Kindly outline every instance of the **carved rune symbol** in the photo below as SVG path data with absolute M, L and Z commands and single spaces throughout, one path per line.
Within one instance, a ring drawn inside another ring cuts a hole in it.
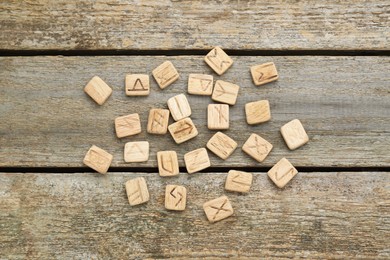
M 215 89 L 216 95 L 214 96 L 219 97 L 223 95 L 235 95 L 235 93 L 227 91 L 225 89 L 218 81 L 216 85 L 217 86 L 220 88 Z
M 192 78 L 198 80 L 199 80 L 200 84 L 202 90 L 205 91 L 208 89 L 211 84 L 212 80 L 199 78 Z
M 90 161 L 94 163 L 94 164 L 98 164 L 100 166 L 104 166 L 106 164 L 107 160 L 108 159 L 101 154 L 96 151 L 92 150 L 90 152 Z
M 187 135 L 188 134 L 190 134 L 192 132 L 193 126 L 187 122 L 185 122 L 173 133 L 176 134 L 185 134 L 185 131 L 188 131 Z
M 269 80 L 274 78 L 278 76 L 276 75 L 272 75 L 265 78 L 263 78 L 264 75 L 266 75 L 262 72 L 265 68 L 273 66 L 272 64 L 268 64 L 268 65 L 258 68 L 256 71 L 258 74 L 258 79 L 256 80 L 260 81 L 265 80 Z
M 258 155 L 260 155 L 264 154 L 268 152 L 268 149 L 266 144 L 260 143 L 256 135 L 255 137 L 255 145 L 249 146 L 247 147 L 250 148 L 254 148 L 256 151 Z
M 172 71 L 169 65 L 168 65 L 162 69 L 162 70 L 158 72 L 157 77 L 158 78 L 161 85 L 164 85 L 169 81 L 176 76 L 174 72 L 172 75 Z
M 208 162 L 207 159 L 208 158 L 203 158 L 203 160 L 199 160 L 198 162 L 198 158 L 201 152 L 199 152 L 201 151 L 197 152 L 194 156 L 190 166 L 190 168 L 196 167 L 203 164 Z
M 215 206 L 211 205 L 209 206 L 212 208 L 217 210 L 218 211 L 214 214 L 213 219 L 217 219 L 216 218 L 222 210 L 223 211 L 230 212 L 230 210 L 229 209 L 225 209 L 224 207 L 227 202 L 227 200 L 225 200 L 220 206 L 220 207 Z
M 170 195 L 177 200 L 175 204 L 175 206 L 176 208 L 183 199 L 183 194 L 181 192 L 177 191 L 176 190 L 176 195 L 174 193 L 176 189 L 176 187 L 175 187 L 170 191 Z M 177 194 L 179 196 L 176 196 Z
M 164 125 L 162 121 L 164 120 L 164 116 L 159 112 L 158 111 L 154 111 L 152 124 L 151 128 L 153 129 L 157 126 L 164 127 Z
M 234 183 L 235 183 L 245 186 L 250 186 L 250 184 L 245 182 L 243 182 L 239 180 L 241 176 L 238 172 L 232 179 L 231 181 Z
M 228 61 L 222 60 L 219 58 L 217 49 L 214 49 L 212 54 L 209 54 L 207 57 L 207 59 L 220 69 L 222 69 L 225 63 L 226 64 L 228 65 L 232 62 Z
M 140 147 L 138 144 L 134 143 L 128 150 L 129 153 L 131 154 L 138 153 L 138 152 L 142 154 L 143 155 L 145 155 L 145 153 Z M 135 148 L 137 149 L 134 149 Z
M 144 86 L 140 78 L 137 78 L 133 86 L 133 88 L 129 88 L 128 91 L 147 91 L 147 90 Z
M 131 202 L 132 203 L 136 203 L 138 201 L 142 202 L 143 200 L 141 189 L 140 182 L 141 181 L 137 180 L 137 189 L 132 193 L 128 196 L 128 197 Z
M 282 179 L 288 175 L 290 173 L 292 173 L 293 175 L 294 170 L 295 169 L 291 168 L 289 169 L 285 172 L 285 173 L 280 176 L 279 177 L 279 173 L 277 170 L 275 173 L 275 179 L 278 181 Z
M 162 168 L 166 171 L 170 173 L 173 173 L 174 169 L 173 168 L 173 161 L 172 154 L 169 154 L 169 158 L 168 156 L 161 155 L 160 158 L 160 159 L 162 163 Z
M 217 111 L 218 115 L 219 123 L 222 123 L 222 118 L 224 122 L 227 122 L 227 119 L 223 112 L 221 110 L 223 109 L 219 106 L 214 106 L 214 107 Z

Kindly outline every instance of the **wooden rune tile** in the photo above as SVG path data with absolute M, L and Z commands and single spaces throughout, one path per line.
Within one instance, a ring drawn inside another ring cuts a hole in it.
M 131 75 L 126 75 L 126 95 L 129 96 L 144 96 L 149 95 L 150 92 L 149 75 L 145 74 L 129 74 Z
M 213 91 L 212 98 L 215 101 L 228 104 L 233 106 L 236 102 L 238 94 L 239 88 L 239 86 L 232 83 L 220 80 L 217 80 Z
M 121 138 L 134 135 L 140 133 L 141 133 L 141 126 L 139 114 L 135 113 L 129 115 L 118 117 L 115 120 L 115 127 L 116 133 L 118 138 Z
M 83 162 L 84 164 L 102 174 L 106 174 L 108 170 L 113 158 L 113 156 L 104 150 L 94 145 L 88 150 L 88 151 L 84 158 Z
M 191 114 L 191 109 L 188 101 L 185 95 L 184 94 L 180 94 L 170 98 L 167 103 L 172 116 L 175 121 L 177 121 L 190 116 Z
M 149 142 L 145 141 L 139 141 L 137 142 L 129 142 L 125 144 L 124 153 L 124 158 L 125 162 L 144 162 L 148 160 L 149 158 Z
M 309 138 L 302 124 L 299 119 L 294 119 L 281 127 L 281 133 L 286 143 L 290 150 L 294 150 L 302 146 L 308 142 Z
M 185 118 L 183 119 L 178 121 L 168 126 L 168 129 L 173 138 L 177 144 L 179 144 L 189 140 L 193 138 L 198 135 L 198 132 L 195 126 L 190 118 Z
M 275 81 L 278 79 L 278 75 L 275 64 L 273 62 L 269 62 L 264 64 L 253 66 L 250 68 L 251 72 L 254 83 L 257 86 L 265 84 L 270 82 Z
M 161 89 L 163 89 L 167 87 L 178 79 L 179 79 L 179 75 L 176 69 L 173 64 L 170 61 L 166 61 L 160 65 L 152 71 L 153 76 Z
M 246 119 L 248 124 L 252 125 L 262 123 L 270 120 L 271 118 L 270 108 L 269 101 L 267 100 L 259 100 L 261 101 L 251 102 L 246 104 L 245 107 Z
M 253 133 L 247 140 L 244 144 L 242 148 L 243 151 L 259 162 L 262 162 L 268 155 L 272 149 L 274 147 L 270 143 L 258 135 Z
M 228 129 L 229 127 L 229 105 L 225 104 L 209 104 L 208 107 L 208 129 L 213 130 L 219 130 Z
M 97 104 L 102 105 L 103 105 L 112 93 L 112 88 L 107 85 L 100 77 L 96 76 L 94 76 L 88 83 L 84 88 L 84 92 L 90 96 Z
M 286 158 L 282 158 L 279 162 L 274 165 L 268 172 L 269 177 L 279 188 L 283 188 L 298 172 L 295 168 Z
M 138 205 L 146 202 L 149 201 L 149 194 L 147 186 L 146 181 L 143 177 L 137 177 L 126 182 L 125 186 L 129 203 L 132 206 Z
M 222 75 L 224 73 L 232 66 L 233 62 L 233 61 L 221 48 L 217 46 L 208 53 L 205 57 L 205 61 L 218 75 Z
M 210 167 L 211 164 L 208 155 L 207 150 L 204 148 L 201 148 L 194 150 L 185 154 L 184 159 L 186 167 L 188 173 L 194 173 Z
M 179 167 L 177 153 L 174 151 L 161 151 L 157 152 L 157 157 L 159 173 L 160 176 L 175 176 L 179 174 Z
M 222 220 L 232 215 L 233 215 L 233 209 L 231 204 L 227 196 L 221 196 L 221 197 L 211 200 L 203 204 L 203 208 L 204 210 L 208 220 L 212 223 Z
M 166 134 L 168 129 L 169 117 L 170 113 L 168 109 L 151 109 L 149 112 L 148 122 L 147 127 L 147 132 L 151 134 Z
M 212 93 L 213 87 L 213 77 L 212 75 L 198 74 L 191 74 L 189 75 L 188 84 L 188 92 L 189 94 L 198 95 L 209 95 L 209 97 Z
M 184 186 L 174 185 L 168 185 L 166 186 L 165 199 L 165 208 L 169 210 L 180 211 L 181 211 L 185 210 L 186 206 L 186 202 L 187 194 L 186 188 Z
M 245 193 L 249 192 L 250 188 L 251 188 L 252 182 L 253 177 L 251 173 L 241 171 L 231 170 L 228 173 L 225 184 L 225 189 L 229 191 L 232 191 Z
M 237 143 L 235 141 L 225 134 L 221 132 L 217 132 L 214 136 L 213 135 L 209 141 L 208 141 L 206 147 L 219 157 L 224 160 L 226 160 L 234 151 L 237 147 Z

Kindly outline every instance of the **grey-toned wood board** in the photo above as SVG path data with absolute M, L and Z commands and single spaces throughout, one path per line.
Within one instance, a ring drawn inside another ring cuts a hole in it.
M 310 0 L 306 1 L 283 0 L 279 1 L 190 1 L 148 0 L 144 1 L 64 0 L 57 1 L 41 0 L 29 1 L 8 0 L 0 2 L 0 48 L 10 50 L 124 50 L 208 49 L 216 45 L 223 45 L 226 49 L 271 50 L 389 50 L 390 32 L 390 2 L 385 0 L 375 1 L 358 0 L 350 1 L 327 0 L 323 1 Z
M 109 173 L 104 176 L 92 173 L 56 174 L 32 174 L 0 173 L 0 255 L 10 259 L 130 259 L 178 257 L 216 258 L 226 257 L 239 258 L 280 258 L 305 257 L 311 259 L 344 259 L 348 258 L 379 259 L 388 259 L 390 255 L 389 243 L 390 239 L 390 172 L 311 172 L 299 173 L 283 191 L 274 186 L 265 173 L 254 173 L 254 181 L 250 193 L 244 196 L 222 190 L 227 173 L 199 173 L 192 175 L 182 173 L 178 178 L 160 178 L 157 173 Z M 208 223 L 202 208 L 202 203 L 226 193 L 234 207 L 234 215 L 226 220 L 213 224 Z M 127 180 L 141 175 L 146 178 L 152 199 L 146 204 L 135 207 L 128 205 L 124 184 Z M 187 209 L 183 212 L 171 212 L 164 209 L 164 189 L 166 184 L 178 184 L 186 186 L 188 191 Z
M 209 131 L 206 125 L 207 105 L 213 101 L 205 96 L 188 96 L 193 111 L 192 118 L 200 133 L 196 138 L 177 146 L 170 135 L 158 136 L 145 133 L 149 108 L 165 108 L 167 99 L 177 94 L 186 92 L 189 73 L 213 73 L 204 62 L 202 56 L 151 57 L 147 56 L 57 57 L 0 57 L 0 166 L 7 167 L 80 167 L 84 156 L 89 147 L 94 144 L 114 154 L 113 166 L 130 167 L 156 167 L 156 152 L 160 150 L 176 150 L 182 167 L 184 153 L 204 146 L 215 131 Z M 220 77 L 214 74 L 214 79 L 224 79 L 241 85 L 237 104 L 230 111 L 231 128 L 226 133 L 238 142 L 239 147 L 226 162 L 210 154 L 212 167 L 272 166 L 282 157 L 287 157 L 295 166 L 322 167 L 377 167 L 390 165 L 390 122 L 389 118 L 390 102 L 390 57 L 331 57 L 315 56 L 249 57 L 233 57 L 235 63 L 227 73 Z M 148 73 L 159 64 L 167 59 L 172 61 L 181 75 L 178 81 L 162 91 L 151 77 L 151 94 L 147 97 L 126 97 L 124 89 L 124 80 L 126 73 Z M 310 143 L 295 151 L 289 151 L 278 130 L 284 123 L 296 118 L 300 119 L 309 134 Z M 269 157 L 260 165 L 241 151 L 241 147 L 252 132 L 259 134 L 272 143 L 274 148 Z M 267 98 L 271 105 L 272 121 L 256 126 L 246 125 L 244 103 Z M 116 138 L 114 130 L 114 117 L 140 112 L 143 132 L 137 136 L 121 139 Z M 96 105 L 83 91 L 84 86 L 94 75 L 98 75 L 114 88 L 114 93 L 103 106 Z M 274 60 L 281 78 L 276 82 L 260 87 L 254 86 L 249 71 L 249 66 Z M 150 144 L 150 160 L 145 163 L 125 164 L 123 158 L 124 143 L 133 140 L 148 140 Z

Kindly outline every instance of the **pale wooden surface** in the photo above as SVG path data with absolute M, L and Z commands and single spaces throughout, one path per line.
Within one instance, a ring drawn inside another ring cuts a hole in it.
M 157 167 L 156 154 L 159 150 L 174 150 L 178 152 L 179 164 L 183 167 L 183 154 L 204 146 L 215 132 L 207 129 L 207 105 L 213 101 L 207 96 L 188 96 L 192 111 L 192 118 L 199 132 L 198 136 L 184 144 L 176 145 L 169 133 L 163 136 L 146 134 L 146 128 L 149 109 L 157 107 L 166 108 L 166 101 L 172 96 L 186 92 L 189 73 L 213 73 L 200 56 L 160 57 L 135 56 L 131 57 L 118 56 L 110 57 L 0 57 L 0 166 L 24 167 L 81 167 L 83 157 L 93 143 L 114 155 L 113 166 L 131 167 L 136 166 Z M 389 149 L 390 145 L 390 122 L 389 118 L 390 104 L 390 57 L 318 57 L 306 56 L 276 57 L 245 57 L 233 57 L 235 64 L 220 78 L 237 83 L 241 86 L 237 104 L 230 108 L 230 129 L 224 132 L 238 142 L 238 148 L 225 162 L 210 153 L 211 164 L 216 167 L 271 166 L 282 157 L 287 157 L 295 167 L 306 166 L 385 167 L 390 165 Z M 125 75 L 129 73 L 149 73 L 166 59 L 172 60 L 181 75 L 179 80 L 164 90 L 160 90 L 155 81 L 151 79 L 151 94 L 146 97 L 126 97 L 124 87 Z M 310 138 L 309 143 L 295 151 L 289 151 L 279 132 L 280 126 L 296 118 L 300 119 Z M 241 151 L 241 147 L 252 131 L 274 144 L 273 151 L 263 163 L 259 164 Z M 270 102 L 272 118 L 269 122 L 254 126 L 246 125 L 244 103 L 267 98 Z M 114 90 L 112 95 L 103 106 L 99 106 L 83 92 L 83 88 L 93 75 L 100 75 Z M 279 71 L 280 79 L 261 87 L 253 86 L 249 66 L 273 60 Z M 132 137 L 119 139 L 115 136 L 114 118 L 132 113 L 140 113 L 142 133 Z M 123 158 L 123 147 L 127 141 L 150 141 L 150 158 L 147 163 L 125 164 Z
M 319 1 L 315 0 L 297 1 L 292 0 L 270 1 L 190 1 L 148 0 L 144 1 L 68 0 L 39 0 L 31 1 L 7 0 L 0 3 L 0 49 L 25 50 L 66 50 L 70 49 L 83 50 L 97 50 L 114 49 L 118 50 L 179 49 L 211 49 L 212 46 L 221 45 L 226 49 L 272 50 L 389 50 L 390 32 L 390 3 L 386 0 L 367 1 L 363 0 L 344 1 L 334 0 Z
M 322 173 L 311 172 L 298 174 L 284 190 L 277 189 L 264 173 L 255 173 L 251 190 L 247 196 L 223 191 L 226 173 L 199 173 L 190 176 L 182 173 L 178 178 L 160 178 L 157 173 L 142 174 L 138 173 L 111 173 L 104 175 L 89 173 L 59 174 L 32 174 L 0 173 L 0 258 L 13 259 L 130 259 L 174 257 L 183 258 L 195 257 L 199 258 L 246 257 L 256 259 L 304 257 L 309 259 L 328 258 L 349 259 L 353 258 L 372 259 L 390 259 L 390 221 L 390 172 L 334 172 Z M 203 203 L 223 195 L 227 195 L 234 209 L 234 216 L 214 224 L 208 223 L 202 208 Z M 124 183 L 133 177 L 146 177 L 151 198 L 147 204 L 132 207 L 128 204 Z M 173 212 L 163 209 L 166 184 L 184 185 L 187 189 L 187 209 L 183 212 Z

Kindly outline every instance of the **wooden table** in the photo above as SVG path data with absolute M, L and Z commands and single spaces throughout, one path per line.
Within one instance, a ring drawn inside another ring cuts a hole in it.
M 297 1 L 283 0 L 272 3 L 265 1 L 139 1 L 43 0 L 27 1 L 8 0 L 0 2 L 0 221 L 0 259 L 62 259 L 221 258 L 337 258 L 390 259 L 390 2 L 385 0 L 323 1 Z M 237 104 L 230 111 L 231 128 L 225 132 L 238 142 L 239 147 L 228 160 L 223 161 L 210 153 L 212 168 L 189 176 L 184 170 L 183 153 L 204 146 L 214 132 L 206 128 L 206 107 L 211 101 L 210 97 L 188 96 L 193 112 L 192 118 L 200 133 L 195 139 L 180 145 L 175 144 L 169 134 L 162 137 L 143 133 L 131 138 L 117 139 L 114 132 L 114 117 L 139 112 L 145 131 L 148 110 L 155 107 L 166 107 L 166 100 L 173 95 L 186 92 L 188 73 L 214 74 L 202 59 L 214 45 L 221 45 L 234 60 L 234 65 L 225 75 L 216 78 L 238 83 L 241 87 Z M 124 78 L 127 73 L 148 73 L 166 59 L 172 61 L 180 73 L 180 79 L 166 90 L 160 90 L 155 81 L 151 81 L 152 92 L 148 97 L 129 98 L 124 94 Z M 289 151 L 279 133 L 280 126 L 295 118 L 301 119 L 310 137 L 310 143 L 295 151 Z M 224 194 L 228 195 L 236 212 L 232 217 L 214 224 L 208 223 L 202 209 L 203 202 Z M 115 155 L 109 174 L 103 176 L 85 167 L 81 161 L 92 143 Z M 278 189 L 266 176 L 267 170 L 282 157 L 286 157 L 299 169 L 299 173 L 285 189 Z M 252 131 L 273 142 L 274 150 L 261 165 L 243 153 L 241 147 Z M 254 174 L 253 188 L 248 195 L 226 193 L 223 188 L 228 169 L 246 170 Z M 125 181 L 137 176 L 145 176 L 151 195 L 150 203 L 137 207 L 129 207 L 124 187 Z M 266 98 L 271 102 L 272 121 L 251 127 L 245 123 L 244 103 Z M 172 183 L 185 185 L 189 192 L 187 210 L 181 213 L 164 210 L 164 186 Z M 182 173 L 176 178 L 162 178 L 157 175 L 156 152 L 168 149 L 177 150 Z M 100 108 L 82 90 L 93 75 L 100 75 L 114 90 L 112 97 Z M 280 74 L 279 81 L 260 87 L 253 86 L 249 71 L 250 66 L 269 61 L 275 62 Z M 126 164 L 123 159 L 123 145 L 130 140 L 149 140 L 151 152 L 148 163 Z

